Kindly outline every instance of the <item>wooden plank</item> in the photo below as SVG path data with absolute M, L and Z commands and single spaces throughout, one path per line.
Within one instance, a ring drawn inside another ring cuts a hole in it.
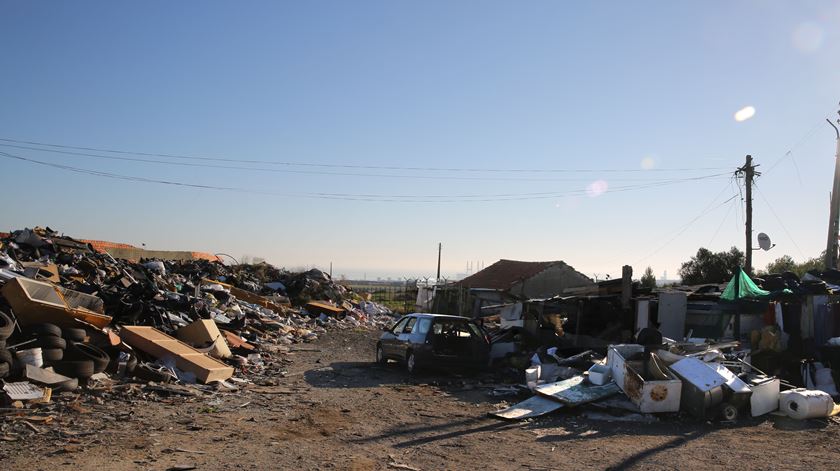
M 156 358 L 171 357 L 175 359 L 177 368 L 195 374 L 198 381 L 205 383 L 226 380 L 233 375 L 234 369 L 219 361 L 214 359 L 187 345 L 151 327 L 145 326 L 123 326 L 120 332 L 122 339 L 129 345 L 151 355 Z

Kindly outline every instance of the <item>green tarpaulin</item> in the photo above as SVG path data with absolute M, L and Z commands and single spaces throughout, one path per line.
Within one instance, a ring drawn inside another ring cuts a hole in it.
M 728 284 L 721 296 L 721 300 L 734 301 L 745 299 L 765 299 L 770 296 L 771 292 L 760 289 L 740 267 L 737 272 L 733 277 Z

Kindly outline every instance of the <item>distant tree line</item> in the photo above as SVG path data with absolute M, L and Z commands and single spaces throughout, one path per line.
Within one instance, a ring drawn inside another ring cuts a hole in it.
M 792 272 L 801 277 L 810 270 L 823 270 L 824 264 L 825 250 L 821 255 L 817 257 L 811 258 L 801 263 L 796 263 L 792 257 L 788 255 L 783 255 L 767 265 L 764 271 L 759 271 L 758 276 L 775 273 L 782 273 L 788 271 Z
M 737 271 L 739 267 L 743 267 L 745 260 L 745 254 L 734 246 L 729 251 L 719 252 L 713 252 L 708 249 L 701 247 L 689 261 L 683 263 L 678 273 L 684 285 L 694 285 L 712 283 L 723 283 L 729 281 Z M 784 255 L 767 265 L 765 269 L 757 271 L 755 275 L 760 276 L 775 273 L 792 272 L 801 277 L 810 270 L 822 270 L 825 251 L 820 256 L 809 259 L 801 263 L 796 263 L 790 255 Z

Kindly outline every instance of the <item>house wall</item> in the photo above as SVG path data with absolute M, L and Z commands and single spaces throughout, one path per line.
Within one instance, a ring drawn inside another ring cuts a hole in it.
M 554 296 L 560 294 L 564 289 L 578 287 L 593 286 L 594 282 L 585 276 L 579 273 L 567 265 L 560 265 L 558 264 L 550 267 L 534 276 L 515 285 L 510 289 L 510 293 L 528 298 L 542 298 Z

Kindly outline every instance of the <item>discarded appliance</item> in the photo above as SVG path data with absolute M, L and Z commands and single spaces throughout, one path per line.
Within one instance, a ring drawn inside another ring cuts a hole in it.
M 644 413 L 675 412 L 679 411 L 682 382 L 652 353 L 649 359 L 645 359 L 644 347 L 636 344 L 611 345 L 608 350 L 608 364 L 615 382 L 622 391 L 638 406 L 640 411 Z M 649 361 L 647 377 L 641 376 L 645 369 L 644 361 Z
M 780 410 L 792 418 L 801 420 L 811 418 L 828 417 L 832 412 L 834 408 L 834 403 L 832 397 L 828 394 L 819 390 L 809 390 L 801 388 L 780 392 Z
M 195 374 L 197 380 L 204 383 L 216 381 L 224 381 L 233 375 L 234 369 L 219 361 L 204 354 L 182 342 L 154 328 L 145 326 L 125 326 L 120 330 L 121 337 L 125 343 L 156 358 L 174 358 L 175 366 L 181 370 Z
M 685 358 L 671 365 L 671 369 L 683 382 L 681 397 L 681 408 L 698 418 L 705 419 L 716 416 L 719 408 L 724 401 L 724 390 L 726 379 L 711 367 L 698 358 Z
M 747 384 L 752 392 L 750 399 L 750 410 L 753 417 L 760 416 L 775 411 L 779 409 L 780 387 L 780 381 L 778 378 L 762 376 L 752 376 L 747 378 Z
M 23 278 L 15 278 L 8 281 L 0 290 L 15 312 L 19 323 L 23 326 L 39 323 L 49 323 L 64 327 L 73 327 L 78 326 L 77 319 L 101 328 L 110 324 L 112 318 L 104 314 L 104 302 L 98 297 L 67 289 L 49 283 Z

